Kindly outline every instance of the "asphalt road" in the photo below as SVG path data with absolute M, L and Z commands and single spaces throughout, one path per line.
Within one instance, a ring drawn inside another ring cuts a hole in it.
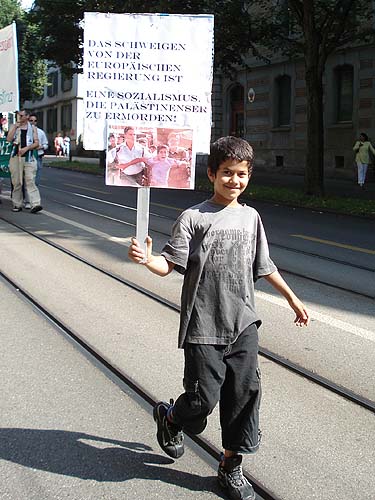
M 258 203 L 253 205 L 261 212 L 277 263 L 282 258 L 290 270 L 306 271 L 306 260 L 333 283 L 329 286 L 284 272 L 286 279 L 309 307 L 313 320 L 309 329 L 297 330 L 293 325 L 293 316 L 282 299 L 261 282 L 257 288 L 257 307 L 262 318 L 261 345 L 283 356 L 374 400 L 375 350 L 374 299 L 335 288 L 341 272 L 345 284 L 354 288 L 361 282 L 373 287 L 374 235 L 371 221 L 348 217 L 330 215 Z M 156 305 L 67 257 L 5 223 L 0 224 L 0 269 L 16 279 L 44 304 L 78 331 L 132 377 L 138 380 L 159 398 L 175 395 L 181 390 L 182 353 L 176 349 L 177 314 L 160 310 Z M 262 361 L 265 394 L 262 411 L 265 434 L 262 450 L 245 464 L 250 471 L 283 498 L 290 500 L 371 498 L 374 487 L 371 466 L 375 459 L 373 416 L 298 378 L 266 361 Z M 105 187 L 102 178 L 54 169 L 46 169 L 41 190 L 45 210 L 34 216 L 25 211 L 13 215 L 5 193 L 0 215 L 60 245 L 117 275 L 125 277 L 178 304 L 182 278 L 175 272 L 163 280 L 146 272 L 144 268 L 128 262 L 126 256 L 129 239 L 135 232 L 136 193 L 130 189 Z M 150 227 L 156 251 L 161 249 L 173 220 L 180 210 L 205 198 L 201 193 L 152 190 Z M 214 414 L 207 436 L 219 447 L 220 441 L 217 418 Z M 299 254 L 299 249 L 318 256 Z M 360 270 L 347 264 L 369 268 Z M 340 272 L 333 272 L 334 265 Z M 163 374 L 166 366 L 168 377 Z

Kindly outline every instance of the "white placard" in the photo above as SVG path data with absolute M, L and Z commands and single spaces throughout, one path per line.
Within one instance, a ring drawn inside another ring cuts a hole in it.
M 84 144 L 85 149 L 105 150 L 107 142 L 107 122 L 130 123 L 145 127 L 178 129 L 185 128 L 194 130 L 196 152 L 208 152 L 211 132 L 211 101 L 213 61 L 213 15 L 120 14 L 84 13 L 84 101 L 85 105 Z
M 13 112 L 19 109 L 19 95 L 18 72 L 18 54 L 17 43 L 16 26 L 15 23 L 6 27 L 0 30 L 0 66 L 1 70 L 0 83 L 0 112 Z

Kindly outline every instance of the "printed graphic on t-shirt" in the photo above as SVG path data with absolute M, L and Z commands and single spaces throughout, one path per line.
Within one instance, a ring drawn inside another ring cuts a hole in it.
M 250 239 L 256 239 L 246 228 L 241 229 L 222 229 L 210 231 L 207 236 L 212 239 L 208 256 L 205 267 L 205 277 L 213 281 L 220 280 L 221 287 L 233 293 L 239 293 L 243 288 L 249 277 L 249 269 L 251 269 L 253 260 L 253 246 Z

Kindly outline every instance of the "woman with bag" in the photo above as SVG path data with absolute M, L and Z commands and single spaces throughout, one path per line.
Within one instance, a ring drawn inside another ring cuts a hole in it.
M 353 148 L 356 154 L 355 161 L 357 166 L 358 174 L 358 184 L 363 190 L 364 188 L 368 165 L 370 162 L 370 151 L 375 157 L 375 150 L 368 138 L 367 134 L 362 132 L 359 137 L 359 140 L 355 144 Z
M 29 113 L 25 110 L 21 110 L 16 113 L 17 121 L 10 129 L 7 136 L 7 141 L 12 143 L 12 148 L 11 157 L 9 163 L 9 168 L 11 175 L 11 180 L 13 187 L 12 195 L 13 211 L 18 212 L 22 211 L 23 197 L 22 187 L 24 181 L 26 190 L 29 196 L 31 208 L 31 213 L 37 213 L 42 209 L 39 190 L 35 184 L 35 178 L 37 167 L 37 163 L 34 154 L 34 150 L 37 150 L 39 146 L 37 128 L 29 123 Z

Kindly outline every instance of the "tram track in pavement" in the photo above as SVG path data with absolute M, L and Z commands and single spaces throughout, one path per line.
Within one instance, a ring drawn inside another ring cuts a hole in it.
M 375 402 L 358 394 L 353 391 L 334 382 L 283 357 L 271 351 L 260 346 L 259 351 L 259 355 L 277 364 L 339 396 L 375 414 Z M 0 218 L 4 221 L 22 231 L 50 246 L 71 257 L 112 279 L 130 288 L 151 299 L 159 304 L 172 310 L 179 314 L 180 306 L 151 291 L 139 285 L 116 274 L 110 272 L 100 267 L 77 254 L 15 223 L 10 221 L 3 217 Z
M 375 269 L 367 266 L 355 264 L 333 257 L 326 256 L 316 253 L 273 242 L 269 240 L 270 249 L 274 248 L 302 256 L 321 260 L 342 266 L 349 271 L 362 271 L 371 273 L 375 273 Z M 317 284 L 328 286 L 340 291 L 352 293 L 360 297 L 373 300 L 375 298 L 373 294 L 367 293 L 336 284 L 333 284 L 323 279 L 284 268 L 282 265 L 277 268 L 282 272 L 286 272 L 292 276 L 305 279 Z M 56 204 L 102 218 L 121 224 L 136 227 L 135 224 L 91 210 L 64 202 L 56 200 L 51 200 Z M 48 189 L 94 201 L 106 204 L 135 212 L 137 208 L 100 199 L 79 193 L 74 193 L 61 189 L 44 186 Z M 165 215 L 155 213 L 150 210 L 150 223 L 149 228 L 151 233 L 157 234 L 168 238 L 170 234 L 153 228 L 153 218 L 173 222 L 175 219 Z M 12 222 L 2 217 L 5 222 L 12 223 Z
M 30 304 L 37 313 L 45 319 L 74 344 L 79 347 L 80 351 L 103 372 L 107 375 L 109 374 L 112 381 L 121 389 L 124 384 L 146 403 L 152 408 L 158 403 L 151 395 L 148 391 L 122 370 L 116 367 L 103 355 L 95 348 L 85 341 L 79 334 L 71 329 L 51 312 L 41 304 L 17 283 L 7 275 L 0 271 L 0 278 L 13 288 L 26 302 Z M 252 484 L 257 495 L 257 500 L 282 500 L 277 495 L 270 490 L 253 476 L 244 470 L 243 474 Z M 200 436 L 191 435 L 186 433 L 190 438 L 198 447 L 217 461 L 220 461 L 220 450 L 206 439 Z M 103 271 L 91 265 L 95 269 L 102 272 Z M 84 260 L 78 259 L 84 262 Z
M 283 251 L 290 252 L 296 255 L 317 259 L 342 266 L 349 271 L 361 271 L 375 273 L 375 269 L 368 266 L 354 264 L 338 258 L 325 256 L 318 253 L 312 252 L 281 244 L 268 240 L 270 249 L 274 248 Z M 375 299 L 374 295 L 336 284 L 334 285 L 323 279 L 308 275 L 278 266 L 279 270 L 296 277 L 306 279 L 314 283 L 332 287 L 341 291 L 353 293 L 359 296 L 366 298 Z M 121 204 L 87 195 L 80 193 L 75 193 L 57 188 L 46 186 L 48 189 L 70 195 L 96 202 L 102 203 L 124 209 L 129 211 L 136 212 L 136 208 L 132 206 Z M 57 200 L 53 200 L 54 203 L 99 217 L 111 220 L 118 223 L 122 223 L 127 225 L 131 225 L 131 223 L 117 219 L 111 217 L 93 210 L 89 210 L 83 207 L 79 207 L 66 203 Z M 167 238 L 171 235 L 153 227 L 153 218 L 160 220 L 164 220 L 173 223 L 175 218 L 149 211 L 150 218 L 149 227 L 150 233 L 158 234 Z M 178 212 L 182 212 L 184 209 L 178 209 Z
M 368 266 L 354 264 L 338 258 L 325 256 L 318 253 L 312 252 L 273 242 L 272 240 L 268 240 L 269 246 L 293 252 L 297 254 L 305 255 L 311 257 L 317 258 L 358 270 L 362 270 L 371 272 L 375 272 L 375 269 Z M 49 189 L 76 196 L 96 202 L 112 205 L 125 210 L 136 211 L 137 209 L 132 206 L 115 203 L 79 193 L 72 193 L 72 192 L 56 188 L 45 186 Z M 79 207 L 71 207 L 73 206 L 56 200 L 52 200 L 56 203 L 63 206 L 67 206 L 79 210 L 90 213 L 99 217 L 107 217 L 105 215 Z M 166 220 L 172 223 L 175 221 L 175 218 L 160 214 L 150 211 L 150 219 L 153 217 Z M 152 228 L 150 223 L 150 231 L 166 237 L 170 237 L 169 233 L 163 232 Z M 313 280 L 314 279 L 287 271 L 291 274 Z M 340 288 L 346 291 L 352 291 L 344 288 Z M 184 209 L 177 209 L 181 213 Z M 328 284 L 320 281 L 318 281 L 323 284 Z M 357 293 L 354 290 L 353 293 Z

